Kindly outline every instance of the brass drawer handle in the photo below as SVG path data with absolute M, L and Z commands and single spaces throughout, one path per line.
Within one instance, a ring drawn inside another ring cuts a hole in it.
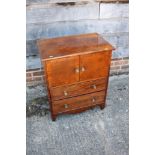
M 84 72 L 86 70 L 85 67 L 81 67 L 81 72 Z
M 68 106 L 67 103 L 66 105 L 65 103 L 64 106 L 67 110 Z
M 64 96 L 67 96 L 68 95 L 67 91 L 64 91 Z
M 96 89 L 97 88 L 95 84 L 93 84 L 92 87 L 94 89 Z
M 75 72 L 78 73 L 80 72 L 79 68 L 75 68 Z
M 94 103 L 96 101 L 95 97 L 93 97 L 92 102 Z

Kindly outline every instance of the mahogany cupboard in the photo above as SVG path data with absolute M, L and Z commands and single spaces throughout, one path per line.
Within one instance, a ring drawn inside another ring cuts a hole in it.
M 105 105 L 108 83 L 109 73 L 112 51 L 115 48 L 102 38 L 99 34 L 95 33 L 87 34 L 61 37 L 57 38 L 49 39 L 38 40 L 37 44 L 38 44 L 39 49 L 45 75 L 45 81 L 47 86 L 49 101 L 51 112 L 53 122 L 58 114 L 67 113 L 74 113 L 83 111 L 98 105 L 102 110 Z

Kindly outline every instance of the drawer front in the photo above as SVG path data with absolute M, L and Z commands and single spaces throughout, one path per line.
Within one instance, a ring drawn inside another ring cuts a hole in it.
M 90 93 L 97 91 L 100 91 L 105 89 L 107 84 L 107 78 L 104 78 L 100 79 L 91 81 L 83 82 L 76 84 L 64 86 L 52 88 L 51 89 L 52 96 L 53 100 L 57 100 L 66 98 L 80 95 Z
M 105 96 L 105 91 L 101 91 L 99 92 L 93 93 L 86 95 L 84 95 L 76 97 L 66 99 L 57 101 L 54 101 L 52 105 L 53 107 L 53 113 L 56 114 L 66 112 L 68 112 L 72 110 L 79 109 L 85 107 L 87 107 L 95 105 L 103 104 Z

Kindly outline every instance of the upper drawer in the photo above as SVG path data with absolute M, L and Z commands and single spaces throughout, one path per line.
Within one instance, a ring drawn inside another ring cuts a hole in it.
M 106 88 L 107 78 L 104 78 L 100 79 L 91 81 L 83 82 L 75 84 L 64 86 L 52 88 L 51 88 L 50 92 L 51 90 L 53 100 L 57 100 L 66 98 L 75 96 L 84 94 L 91 93 L 97 91 L 104 90 Z

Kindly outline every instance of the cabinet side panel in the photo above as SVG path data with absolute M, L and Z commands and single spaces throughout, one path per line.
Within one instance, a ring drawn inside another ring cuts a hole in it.
M 105 106 L 106 104 L 107 91 L 109 82 L 110 68 L 112 55 L 112 51 L 109 51 L 109 55 L 108 62 L 109 62 L 107 66 L 108 67 L 108 71 L 107 82 L 105 92 L 105 96 L 104 100 Z
M 46 61 L 44 62 L 42 62 L 44 71 L 44 79 L 47 90 L 48 97 L 50 108 L 51 114 L 51 118 L 55 117 L 53 115 L 52 101 L 52 92 L 50 91 L 48 77 L 47 70 L 47 66 Z

